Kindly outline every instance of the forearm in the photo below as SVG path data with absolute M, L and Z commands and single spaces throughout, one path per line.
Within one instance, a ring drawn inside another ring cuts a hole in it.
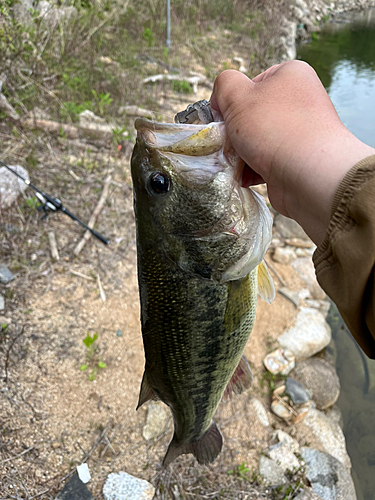
M 334 196 L 330 221 L 324 240 L 318 247 L 313 258 L 318 280 L 322 287 L 336 304 L 347 325 L 358 343 L 369 357 L 375 358 L 375 155 L 361 161 L 348 172 L 339 186 Z

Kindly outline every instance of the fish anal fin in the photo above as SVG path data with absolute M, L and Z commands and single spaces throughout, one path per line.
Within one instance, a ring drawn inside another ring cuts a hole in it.
M 266 302 L 270 303 L 274 300 L 275 296 L 275 290 L 272 278 L 268 270 L 266 263 L 263 260 L 258 266 L 258 271 L 257 275 L 258 281 L 258 293 Z
M 157 400 L 159 399 L 150 385 L 147 378 L 146 372 L 144 372 L 142 380 L 141 386 L 138 403 L 136 410 L 138 410 L 142 405 L 148 401 L 153 400 Z
M 187 454 L 192 453 L 200 464 L 207 464 L 213 462 L 219 454 L 222 448 L 223 441 L 221 433 L 214 422 L 212 422 L 211 426 L 199 440 L 194 442 L 184 444 L 180 444 L 176 441 L 176 437 L 174 436 L 169 446 L 163 461 L 163 466 L 165 467 L 169 465 L 174 459 L 183 454 Z
M 233 393 L 234 394 L 238 395 L 251 387 L 253 379 L 253 375 L 248 361 L 244 355 L 242 355 L 241 359 L 228 384 L 224 392 L 222 400 L 226 400 L 231 398 Z

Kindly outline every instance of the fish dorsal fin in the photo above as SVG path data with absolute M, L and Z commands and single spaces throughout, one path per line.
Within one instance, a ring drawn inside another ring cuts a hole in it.
M 274 300 L 275 296 L 275 290 L 273 281 L 271 276 L 266 265 L 265 261 L 262 261 L 258 266 L 258 293 L 266 302 L 270 303 Z
M 220 452 L 221 450 L 223 441 L 222 436 L 215 423 L 213 421 L 209 428 L 203 435 L 201 438 L 194 442 L 183 444 L 178 443 L 175 436 L 173 437 L 163 461 L 163 466 L 165 467 L 169 465 L 174 459 L 183 454 L 192 453 L 200 464 L 207 464 L 213 462 Z
M 159 399 L 150 385 L 147 378 L 146 372 L 144 372 L 142 380 L 141 386 L 138 403 L 136 410 L 138 410 L 142 405 L 148 401 L 153 400 L 157 400 Z
M 253 375 L 248 361 L 244 355 L 242 355 L 241 359 L 228 384 L 224 392 L 223 396 L 223 400 L 231 399 L 233 393 L 234 394 L 238 395 L 251 387 L 253 379 Z

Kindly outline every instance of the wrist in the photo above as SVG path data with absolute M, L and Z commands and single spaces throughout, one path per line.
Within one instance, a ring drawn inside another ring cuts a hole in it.
M 346 129 L 343 125 L 340 132 L 333 135 L 327 135 L 327 139 L 324 143 L 320 140 L 306 158 L 304 167 L 297 174 L 297 180 L 294 184 L 295 196 L 286 201 L 288 216 L 293 218 L 299 223 L 314 242 L 318 245 L 322 242 L 329 224 L 334 196 L 341 182 L 349 171 L 353 167 L 361 160 L 375 153 L 375 149 L 363 143 Z

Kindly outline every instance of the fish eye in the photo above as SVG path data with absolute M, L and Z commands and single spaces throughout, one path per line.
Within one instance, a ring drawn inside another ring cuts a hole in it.
M 170 181 L 169 177 L 165 174 L 164 173 L 156 172 L 151 175 L 149 182 L 150 187 L 153 192 L 159 195 L 160 194 L 165 194 L 169 191 L 170 187 Z

